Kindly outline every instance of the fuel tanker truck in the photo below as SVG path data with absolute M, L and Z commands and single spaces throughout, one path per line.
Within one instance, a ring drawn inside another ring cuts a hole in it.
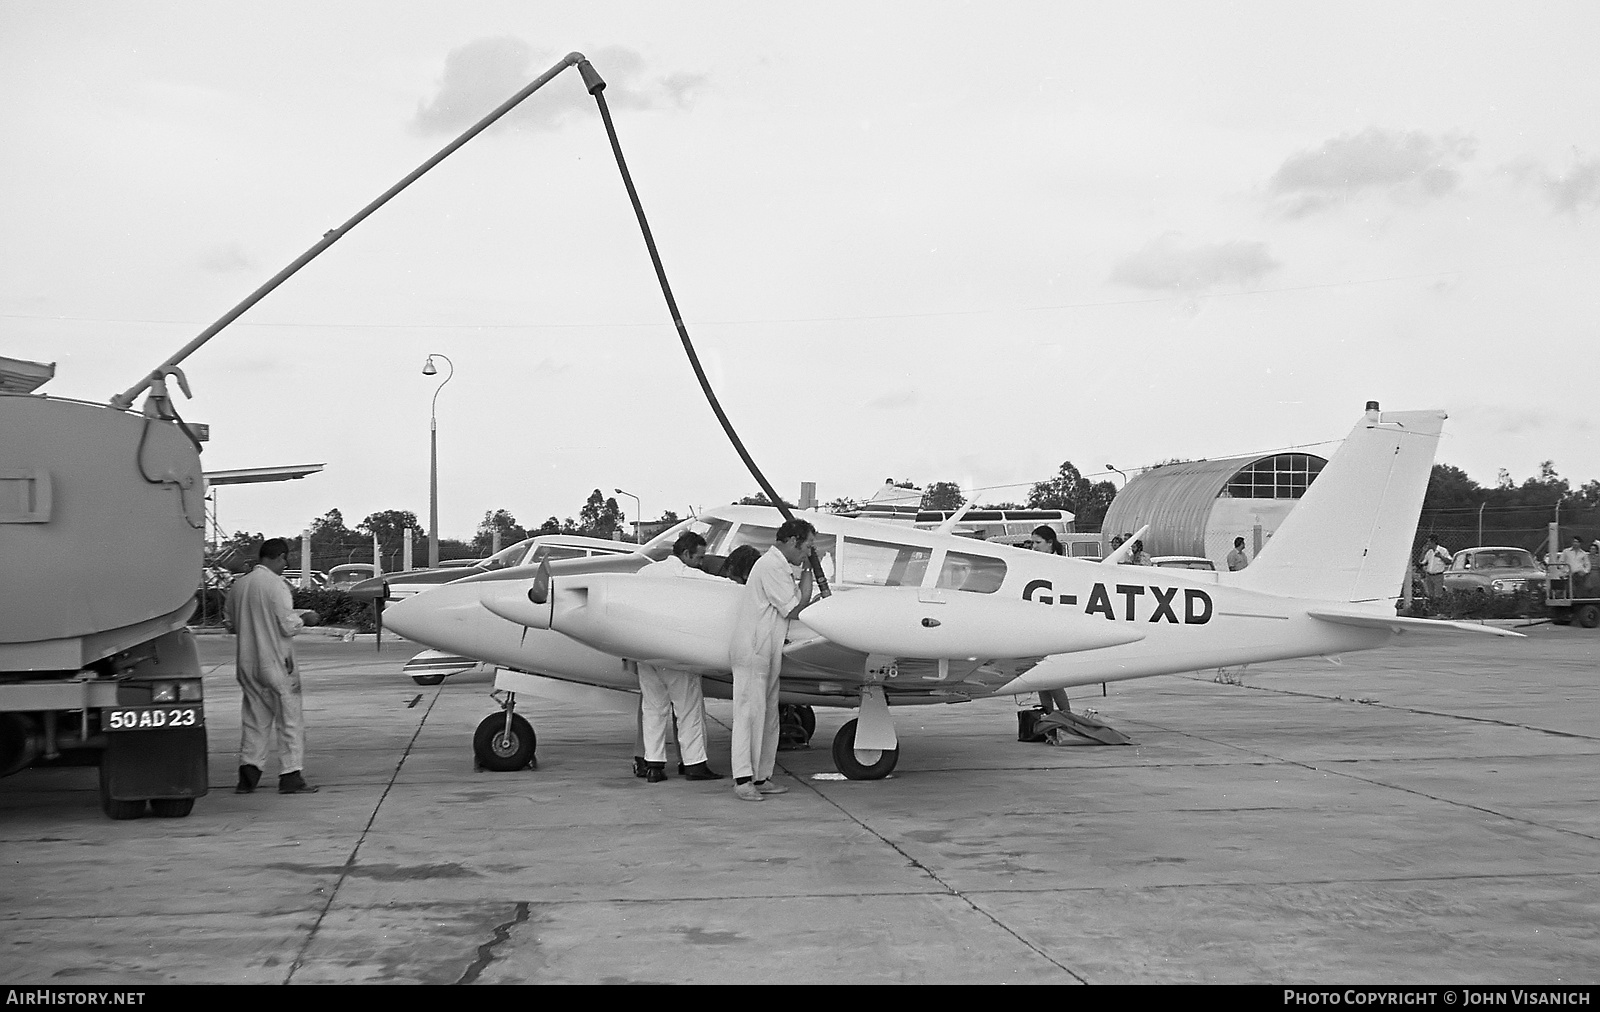
M 100 807 L 112 819 L 186 816 L 208 787 L 207 748 L 202 680 L 196 647 L 185 625 L 196 603 L 204 553 L 205 491 L 197 441 L 165 396 L 165 375 L 152 383 L 142 411 L 47 396 L 29 382 L 0 383 L 0 777 L 43 765 L 98 765 Z M 37 364 L 0 359 L 0 377 L 13 379 Z
M 207 757 L 202 682 L 195 645 L 186 628 L 201 578 L 205 529 L 204 482 L 196 437 L 168 397 L 168 380 L 190 393 L 180 363 L 395 196 L 565 70 L 576 67 L 598 107 L 669 307 L 708 398 L 730 436 L 734 437 L 695 357 L 666 281 L 603 96 L 605 83 L 582 53 L 570 53 L 337 227 L 131 387 L 102 404 L 38 395 L 37 384 L 7 382 L 51 367 L 0 358 L 0 777 L 40 764 L 98 762 L 101 807 L 113 819 L 186 816 L 207 789 Z M 735 444 L 770 499 L 779 498 L 735 438 Z

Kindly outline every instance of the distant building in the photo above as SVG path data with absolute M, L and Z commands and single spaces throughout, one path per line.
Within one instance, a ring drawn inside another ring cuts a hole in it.
M 1148 523 L 1151 529 L 1144 539 L 1147 554 L 1203 556 L 1212 560 L 1220 571 L 1226 571 L 1226 558 L 1235 537 L 1243 537 L 1253 560 L 1327 463 L 1326 457 L 1305 453 L 1274 454 L 1168 464 L 1146 470 L 1129 481 L 1111 503 L 1101 527 L 1107 552 L 1110 538 L 1120 533 L 1131 533 Z

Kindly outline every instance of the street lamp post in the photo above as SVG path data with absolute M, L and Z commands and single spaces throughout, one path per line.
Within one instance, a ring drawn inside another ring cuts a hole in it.
M 614 489 L 615 494 L 622 495 L 635 499 L 636 507 L 636 543 L 642 543 L 642 506 L 639 497 L 631 493 L 626 492 L 618 487 Z
M 430 518 L 428 538 L 429 569 L 437 568 L 439 564 L 437 478 L 437 426 L 436 411 L 438 394 L 453 376 L 453 363 L 445 354 L 433 353 L 428 356 L 422 370 L 422 375 L 433 376 L 438 371 L 433 362 L 434 357 L 443 359 L 449 367 L 449 372 L 436 389 L 430 412 Z
M 1127 480 L 1126 474 L 1116 468 L 1112 465 L 1108 463 L 1105 467 L 1107 471 L 1116 473 L 1122 478 L 1123 486 L 1125 487 Z

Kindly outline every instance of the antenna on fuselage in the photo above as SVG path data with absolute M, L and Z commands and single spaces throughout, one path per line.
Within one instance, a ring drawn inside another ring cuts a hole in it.
M 1132 553 L 1132 546 L 1137 542 L 1143 540 L 1150 528 L 1150 524 L 1145 524 L 1124 541 L 1116 550 L 1102 560 L 1103 563 L 1112 564 L 1121 564 L 1126 562 Z
M 956 512 L 943 522 L 933 531 L 937 534 L 952 534 L 956 525 L 975 506 L 975 502 L 968 502 L 960 507 Z

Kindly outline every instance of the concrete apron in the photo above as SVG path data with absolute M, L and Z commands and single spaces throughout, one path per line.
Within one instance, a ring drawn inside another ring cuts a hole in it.
M 398 673 L 414 646 L 306 640 L 300 649 L 307 682 L 308 776 L 323 792 L 289 798 L 270 791 L 233 796 L 239 711 L 230 637 L 205 639 L 213 791 L 187 819 L 113 823 L 99 815 L 93 770 L 30 771 L 0 782 L 2 978 L 21 983 L 295 982 L 1368 982 L 1403 981 L 1595 983 L 1600 977 L 1600 685 L 1600 632 L 1542 627 L 1527 641 L 1417 647 L 1246 670 L 1239 686 L 1202 675 L 1143 680 L 1072 698 L 1139 742 L 1136 746 L 1059 748 L 1015 742 L 1017 700 L 895 711 L 902 756 L 895 776 L 873 784 L 833 780 L 827 745 L 850 711 L 820 711 L 812 748 L 778 756 L 788 794 L 743 804 L 724 782 L 647 784 L 631 776 L 632 718 L 544 702 L 528 713 L 539 736 L 538 769 L 505 775 L 473 770 L 472 730 L 492 709 L 489 675 L 466 675 L 424 690 Z M 710 701 L 712 767 L 727 772 L 729 703 Z

